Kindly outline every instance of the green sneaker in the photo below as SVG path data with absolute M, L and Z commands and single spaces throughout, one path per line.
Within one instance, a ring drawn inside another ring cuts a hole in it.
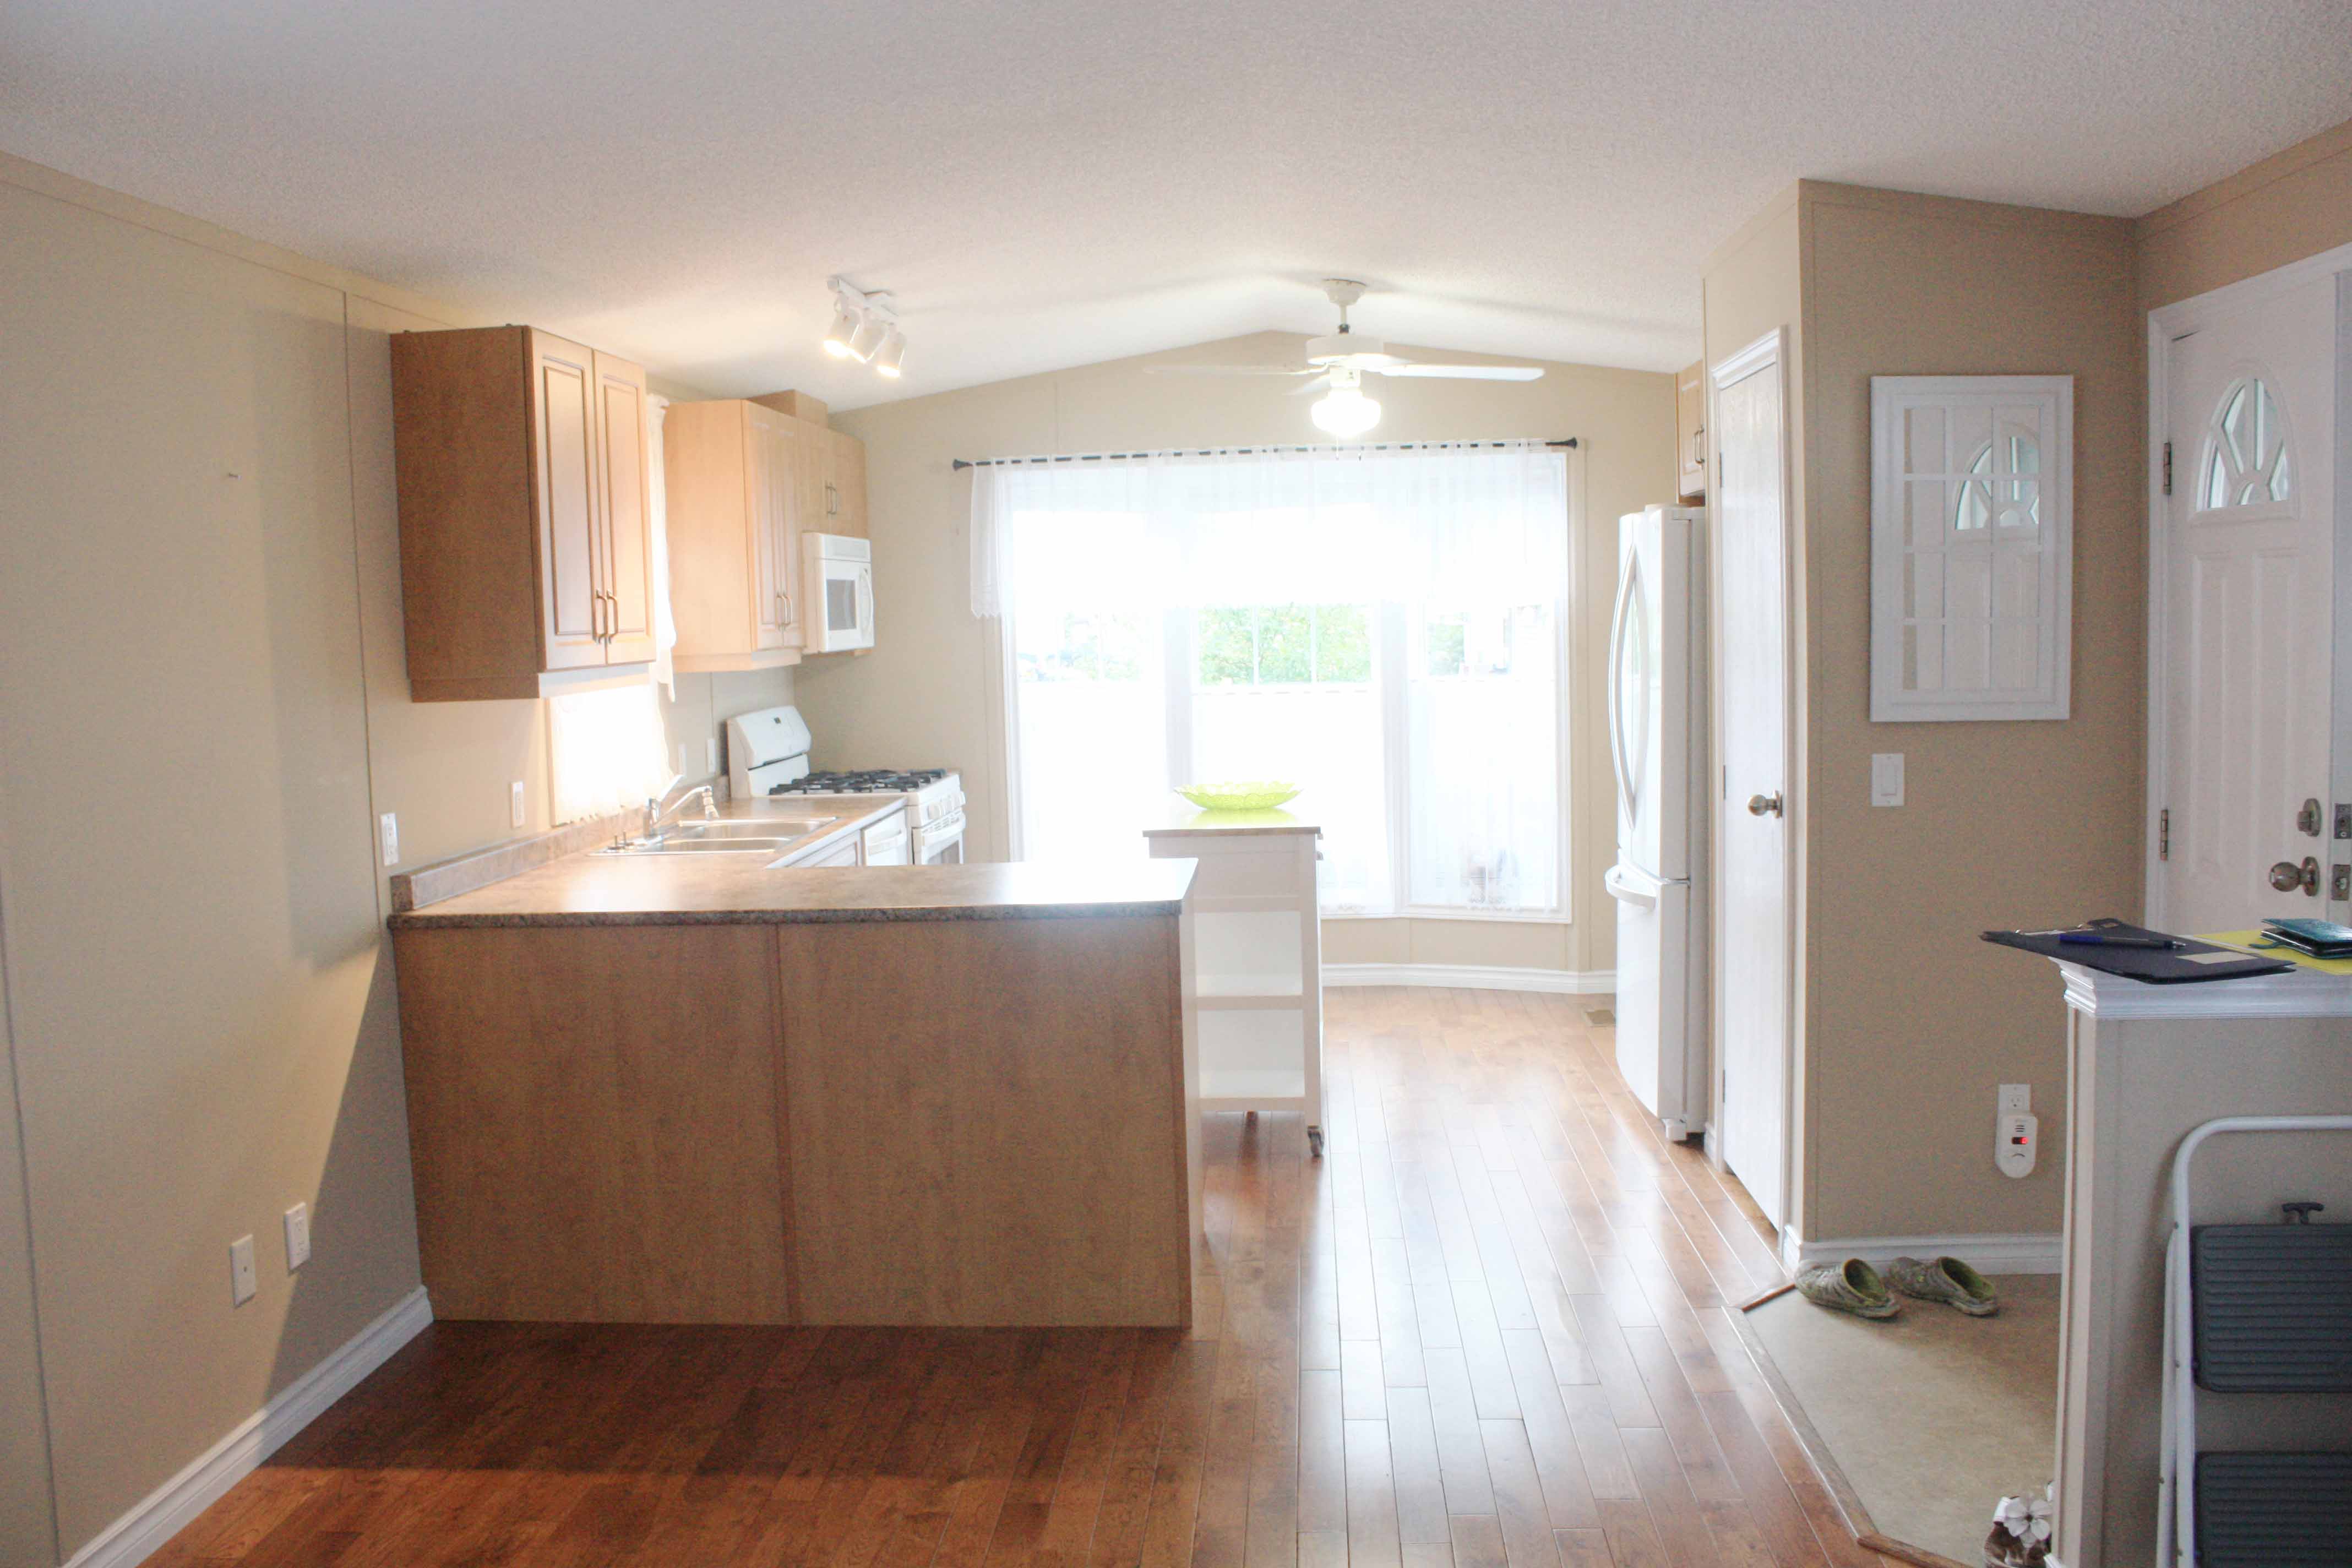
M 1949 1257 L 1939 1257 L 1926 1264 L 1907 1257 L 1895 1259 L 1885 1273 L 1895 1289 L 1916 1299 L 1946 1303 L 1970 1316 L 1992 1316 L 2000 1310 L 1995 1289 L 1987 1279 L 1964 1262 Z
M 1840 1264 L 1820 1264 L 1802 1270 L 1793 1282 L 1797 1291 L 1813 1303 L 1874 1321 L 1895 1318 L 1901 1310 L 1877 1271 L 1861 1258 L 1850 1258 Z

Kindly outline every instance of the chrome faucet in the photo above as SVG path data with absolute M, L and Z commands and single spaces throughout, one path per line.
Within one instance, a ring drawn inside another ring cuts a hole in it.
M 664 824 L 680 815 L 698 795 L 701 798 L 704 819 L 716 820 L 719 816 L 712 784 L 705 784 L 685 792 L 673 802 L 670 795 L 684 780 L 681 774 L 674 776 L 660 796 L 648 798 L 646 805 L 645 837 L 650 839 L 657 836 Z

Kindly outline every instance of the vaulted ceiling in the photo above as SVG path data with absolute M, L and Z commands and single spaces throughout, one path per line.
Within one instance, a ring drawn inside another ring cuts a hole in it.
M 1699 259 L 1781 187 L 1801 175 L 2117 215 L 2143 212 L 2352 115 L 2352 0 L 1980 0 L 1932 6 L 1875 0 L 1496 0 L 1443 7 L 1381 0 L 777 4 L 775 0 L 0 0 L 0 149 L 421 292 L 571 332 L 716 394 L 800 386 L 845 406 L 1261 330 L 1326 331 L 1331 316 L 1313 280 L 1336 271 L 1376 285 L 1355 316 L 1363 331 L 1423 344 L 1665 370 L 1696 354 Z M 897 293 L 911 347 L 896 384 L 818 353 L 834 273 Z

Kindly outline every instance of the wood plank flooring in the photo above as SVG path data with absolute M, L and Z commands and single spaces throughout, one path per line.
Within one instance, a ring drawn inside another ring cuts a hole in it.
M 1853 1544 L 1732 1328 L 1727 1310 L 1781 1278 L 1751 1202 L 1690 1150 L 1664 1145 L 1615 1073 L 1608 1039 L 1570 998 L 1508 993 L 1343 989 L 1328 996 L 1327 1158 L 1308 1160 L 1298 1118 L 1211 1119 L 1208 1212 L 1211 1248 L 1194 1331 L 909 1331 L 436 1324 L 150 1559 L 159 1568 L 457 1568 L 732 1564 L 805 1568 L 1880 1568 L 1883 1560 Z

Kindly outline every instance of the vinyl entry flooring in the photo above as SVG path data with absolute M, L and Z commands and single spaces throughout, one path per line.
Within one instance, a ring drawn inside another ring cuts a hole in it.
M 1337 989 L 1328 995 L 1326 1159 L 1308 1160 L 1298 1118 L 1211 1119 L 1208 1215 L 1212 1255 L 1193 1331 L 935 1331 L 436 1324 L 150 1559 L 156 1566 L 750 1564 L 784 1568 L 1877 1568 L 1885 1560 L 1853 1544 L 1728 1316 L 1780 1276 L 1750 1200 L 1693 1152 L 1663 1143 L 1614 1070 L 1609 1035 L 1570 997 L 1475 991 Z

